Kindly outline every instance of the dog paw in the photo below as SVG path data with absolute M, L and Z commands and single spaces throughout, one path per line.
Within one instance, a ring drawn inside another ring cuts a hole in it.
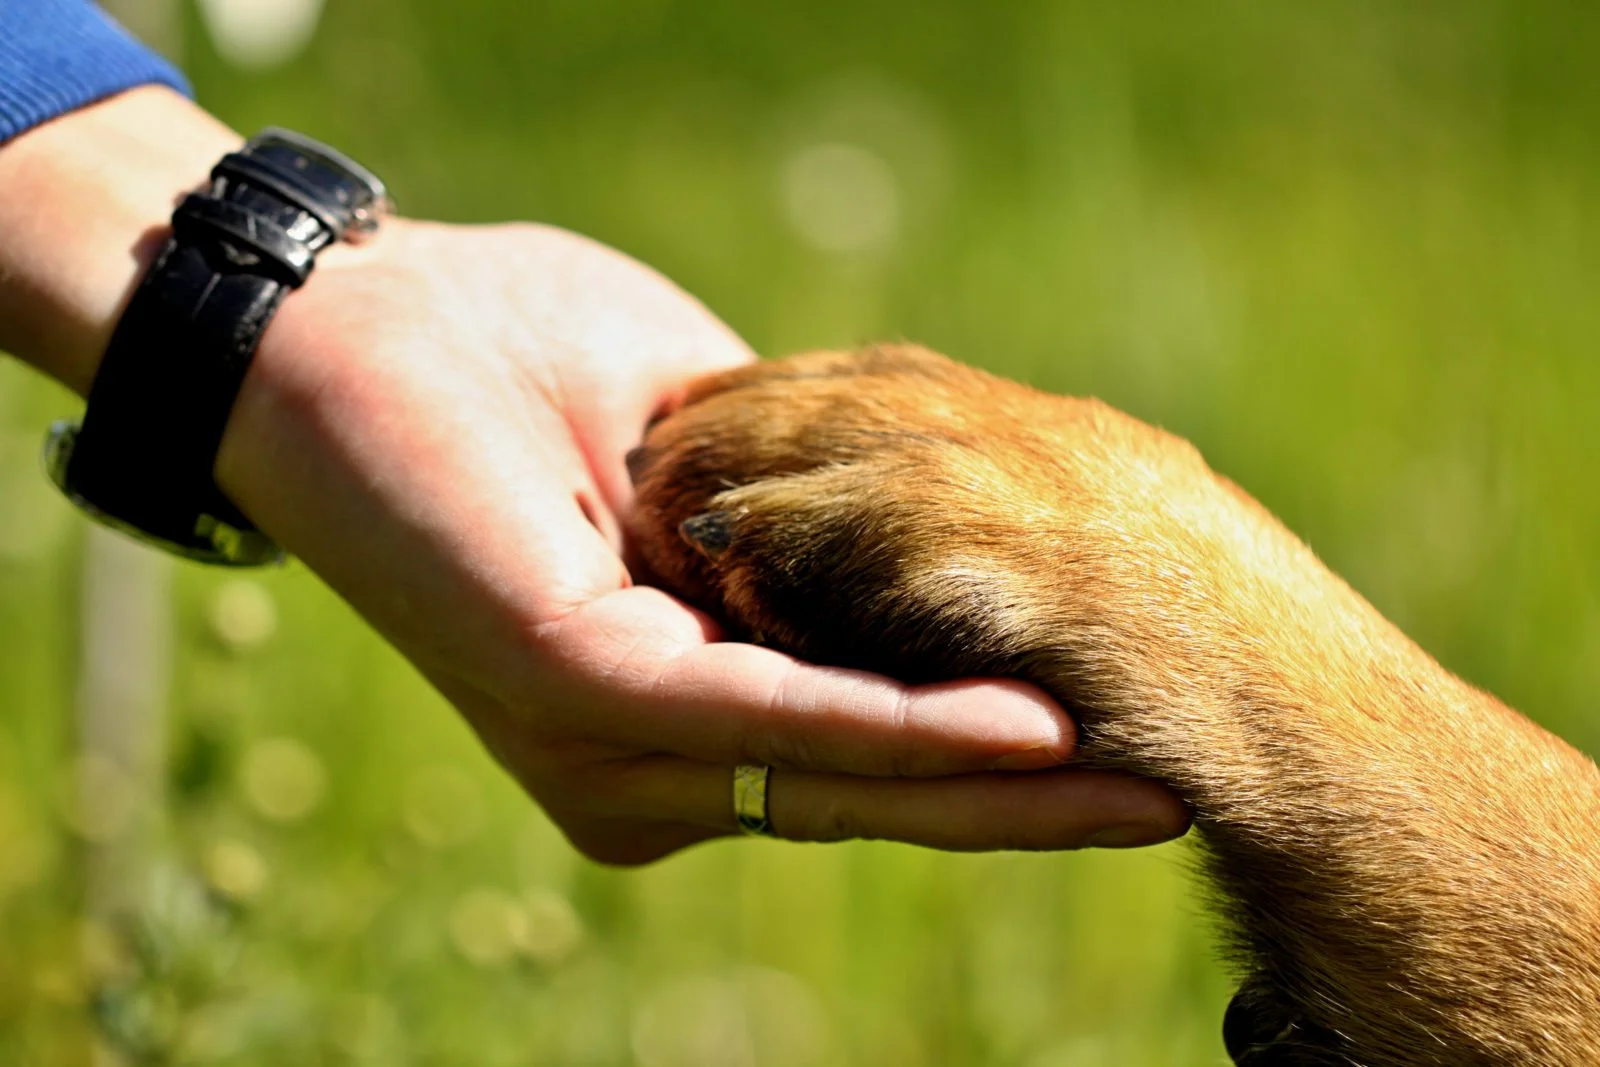
M 870 668 L 914 680 L 997 673 L 1037 678 L 1034 660 L 1045 653 L 1059 667 L 1064 634 L 1092 643 L 1103 622 L 1060 615 L 1068 589 L 1086 606 L 1140 598 L 1141 581 L 1128 561 L 1160 569 L 1174 551 L 1155 501 L 1171 502 L 1210 474 L 1188 445 L 1097 402 L 1043 394 L 911 346 L 877 346 L 854 353 L 819 353 L 737 369 L 698 383 L 680 409 L 653 427 L 629 460 L 638 495 L 633 531 L 654 575 L 668 588 L 728 621 L 737 632 L 820 662 Z
M 880 347 L 856 354 L 819 353 L 735 370 L 699 384 L 678 411 L 653 428 L 628 461 L 637 489 L 636 534 L 650 567 L 667 587 L 726 620 L 738 635 L 783 648 L 814 661 L 872 668 L 914 679 L 967 673 L 973 664 L 950 662 L 948 654 L 968 625 L 923 593 L 930 568 L 947 572 L 949 604 L 961 599 L 948 553 L 973 548 L 984 523 L 966 500 L 977 481 L 962 470 L 982 455 L 973 447 L 982 431 L 970 419 L 971 392 L 987 385 L 973 373 L 916 348 Z M 937 564 L 929 554 L 935 539 L 945 539 Z

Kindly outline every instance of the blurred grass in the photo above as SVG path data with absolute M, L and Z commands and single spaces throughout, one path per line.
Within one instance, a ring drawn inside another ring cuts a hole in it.
M 555 0 L 542 4 L 337 0 L 303 55 L 266 73 L 233 69 L 186 6 L 182 53 L 203 102 L 243 131 L 276 122 L 328 138 L 387 177 L 408 213 L 468 221 L 524 217 L 570 226 L 634 253 L 686 285 L 766 353 L 903 336 L 1055 390 L 1092 393 L 1191 437 L 1444 662 L 1588 749 L 1600 751 L 1600 516 L 1596 281 L 1600 228 L 1600 15 L 1577 2 L 1211 4 L 955 3 L 670 4 L 667 0 Z M 72 740 L 80 526 L 37 475 L 38 431 L 74 404 L 9 363 L 0 387 L 0 1062 L 79 1063 L 95 1042 L 157 1062 L 235 1064 L 887 1064 L 1133 1067 L 1221 1063 L 1218 1023 L 1229 990 L 1182 877 L 1181 845 L 1132 855 L 946 856 L 885 845 L 719 844 L 628 875 L 582 862 L 490 764 L 445 706 L 297 566 L 238 584 L 192 567 L 179 572 L 168 860 L 131 931 L 80 922 L 81 845 L 61 813 Z M 818 157 L 860 164 L 795 186 Z

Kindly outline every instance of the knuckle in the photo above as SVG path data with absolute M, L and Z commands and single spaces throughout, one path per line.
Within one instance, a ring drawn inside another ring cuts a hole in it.
M 751 736 L 744 748 L 748 757 L 745 762 L 755 763 L 788 769 L 814 769 L 819 766 L 817 747 L 812 739 L 808 738 L 801 732 L 787 730 L 775 731 L 768 730 Z
M 910 729 L 918 724 L 912 696 L 909 692 L 900 691 L 886 717 L 886 726 L 893 741 L 885 755 L 888 773 L 897 777 L 915 777 L 921 774 L 926 763 L 926 758 Z
M 746 762 L 796 769 L 819 769 L 819 759 L 824 756 L 820 739 L 795 720 L 795 710 L 802 703 L 795 699 L 795 682 L 802 667 L 797 663 L 791 665 L 773 687 L 766 703 L 765 713 L 750 721 L 749 727 L 740 740 L 739 749 Z

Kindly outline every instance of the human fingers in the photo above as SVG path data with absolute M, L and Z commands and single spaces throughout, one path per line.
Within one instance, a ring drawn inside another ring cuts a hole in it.
M 775 836 L 789 840 L 827 842 L 855 839 L 883 839 L 954 851 L 1001 850 L 1055 850 L 1094 847 L 1123 848 L 1155 844 L 1184 834 L 1190 815 L 1176 796 L 1158 783 L 1110 771 L 1068 768 L 1029 774 L 991 773 L 916 779 L 893 779 L 775 769 L 768 773 L 765 810 Z M 605 830 L 605 845 L 615 853 L 681 846 L 713 836 L 738 832 L 733 808 L 731 768 L 672 757 L 654 756 L 615 761 L 593 779 L 604 784 L 588 808 L 587 818 Z
M 807 770 L 877 776 L 934 776 L 990 770 L 1030 770 L 1059 765 L 1073 753 L 1076 733 L 1066 712 L 1039 689 L 1017 681 L 973 680 L 909 686 L 866 672 L 812 666 L 778 652 L 746 644 L 716 641 L 716 628 L 707 618 L 657 590 L 634 586 L 590 601 L 539 634 L 547 652 L 588 691 L 585 699 L 569 702 L 570 732 L 623 750 L 666 752 L 713 764 L 759 763 Z
M 734 828 L 714 829 L 693 823 L 625 818 L 601 818 L 555 811 L 548 812 L 574 847 L 591 860 L 612 866 L 631 867 L 647 864 L 704 841 L 733 835 Z
M 1067 768 L 1031 774 L 992 773 L 927 779 L 889 779 L 774 771 L 768 781 L 768 815 L 776 836 L 802 841 L 834 841 L 858 838 L 887 839 L 952 851 L 1057 850 L 1090 847 L 1123 848 L 1155 844 L 1183 835 L 1189 824 L 1189 813 L 1175 794 L 1157 782 L 1105 771 Z

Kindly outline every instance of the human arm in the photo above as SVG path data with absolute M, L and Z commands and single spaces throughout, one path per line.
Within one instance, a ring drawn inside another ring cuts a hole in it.
M 733 829 L 728 777 L 735 762 L 780 766 L 772 803 L 778 832 L 792 838 L 878 836 L 975 848 L 1015 843 L 1017 805 L 1060 813 L 1024 844 L 1067 848 L 1111 827 L 1137 827 L 1126 844 L 1179 833 L 1185 814 L 1169 794 L 1145 783 L 1068 773 L 1002 775 L 966 772 L 1052 766 L 1072 751 L 1072 724 L 1037 691 L 1013 683 L 973 682 L 909 689 L 875 676 L 810 667 L 770 651 L 719 640 L 715 623 L 658 591 L 631 584 L 621 521 L 632 501 L 622 458 L 651 416 L 695 375 L 751 359 L 747 348 L 700 305 L 639 264 L 577 236 L 542 227 L 459 228 L 394 219 L 371 244 L 327 249 L 307 285 L 288 299 L 268 330 L 236 404 L 215 468 L 221 485 L 248 514 L 344 596 L 461 710 L 497 756 L 587 854 L 610 862 L 638 863 Z M 174 92 L 147 87 L 73 113 L 0 147 L 0 345 L 84 393 L 121 307 L 162 239 L 170 209 L 240 138 Z

